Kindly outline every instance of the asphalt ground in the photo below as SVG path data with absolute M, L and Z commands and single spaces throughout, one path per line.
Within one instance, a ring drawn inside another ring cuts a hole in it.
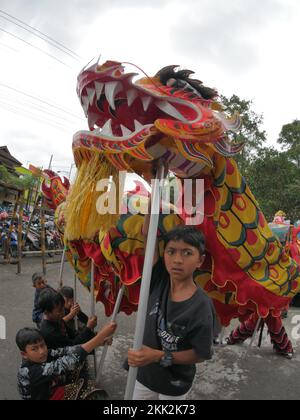
M 265 331 L 263 345 L 260 349 L 255 345 L 250 349 L 247 344 L 231 347 L 216 347 L 213 360 L 198 366 L 196 379 L 189 396 L 189 400 L 298 400 L 300 396 L 300 337 L 294 334 L 293 342 L 296 352 L 293 360 L 288 360 L 273 354 L 269 338 Z M 22 271 L 21 275 L 16 275 L 17 267 L 13 265 L 0 265 L 0 317 L 4 317 L 6 321 L 6 340 L 0 339 L 0 400 L 19 400 L 16 384 L 16 375 L 21 359 L 15 344 L 15 334 L 22 327 L 32 326 L 31 316 L 34 293 L 31 282 L 31 277 L 34 272 L 41 271 L 41 258 L 25 258 L 22 263 Z M 109 350 L 101 382 L 102 387 L 106 390 L 112 400 L 119 400 L 123 398 L 126 385 L 127 374 L 122 366 L 127 350 L 132 344 L 135 325 L 135 316 L 130 317 L 120 314 L 118 321 L 118 329 L 113 345 Z M 50 286 L 57 288 L 58 282 L 59 264 L 47 265 L 47 279 Z M 289 317 L 284 322 L 290 334 L 292 330 L 299 333 L 300 329 L 291 322 L 297 322 L 297 314 L 300 322 L 300 310 L 292 308 L 289 313 Z M 88 314 L 90 309 L 90 299 L 87 291 L 79 284 L 78 289 L 78 300 L 83 310 Z M 64 284 L 73 286 L 74 278 L 73 271 L 67 263 L 64 275 Z M 96 308 L 100 327 L 107 322 L 102 306 L 97 303 Z M 100 352 L 96 355 L 100 358 Z

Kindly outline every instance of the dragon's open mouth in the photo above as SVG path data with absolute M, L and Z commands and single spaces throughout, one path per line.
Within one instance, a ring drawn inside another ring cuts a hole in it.
M 148 76 L 135 81 L 136 73 L 125 73 L 124 64 L 114 61 L 108 61 L 101 65 L 97 63 L 82 71 L 78 76 L 77 93 L 88 121 L 89 129 L 77 132 L 73 139 L 73 148 L 75 160 L 79 167 L 83 160 L 90 161 L 94 152 L 103 154 L 112 166 L 121 170 L 129 168 L 141 173 L 141 162 L 149 162 L 162 157 L 170 162 L 170 166 L 182 177 L 191 174 L 190 167 L 186 170 L 189 160 L 194 165 L 196 159 L 199 165 L 212 166 L 209 150 L 213 148 L 225 156 L 231 156 L 241 149 L 242 145 L 230 144 L 225 137 L 225 130 L 235 130 L 240 125 L 240 118 L 236 116 L 229 120 L 214 100 L 217 96 L 216 90 L 207 87 L 199 80 L 190 78 L 191 70 L 174 71 L 177 66 L 168 66 L 162 69 L 152 78 Z
M 188 103 L 181 99 L 157 94 L 157 96 L 149 93 L 146 88 L 136 85 L 130 84 L 131 78 L 126 77 L 121 81 L 110 81 L 106 82 L 92 81 L 81 93 L 81 102 L 88 119 L 89 128 L 96 137 L 113 139 L 116 141 L 125 139 L 135 135 L 147 127 L 155 125 L 156 120 L 168 120 L 177 121 L 182 123 L 191 124 L 201 119 L 201 111 L 192 103 Z

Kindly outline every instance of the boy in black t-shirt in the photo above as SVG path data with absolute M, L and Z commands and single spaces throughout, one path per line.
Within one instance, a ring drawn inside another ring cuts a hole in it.
M 138 351 L 128 350 L 128 366 L 139 367 L 133 400 L 152 400 L 185 399 L 192 386 L 196 371 L 196 364 L 212 358 L 212 350 L 214 331 L 214 310 L 212 302 L 194 282 L 194 274 L 203 264 L 205 257 L 205 240 L 203 234 L 194 227 L 181 226 L 166 234 L 164 260 L 156 258 L 152 276 L 151 287 L 143 345 L 142 349 Z M 148 233 L 147 221 L 145 223 L 144 234 Z

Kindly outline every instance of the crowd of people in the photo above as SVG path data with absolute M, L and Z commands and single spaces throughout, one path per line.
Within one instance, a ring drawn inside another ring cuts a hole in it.
M 196 364 L 211 359 L 216 320 L 212 302 L 194 282 L 194 273 L 202 266 L 205 256 L 205 239 L 202 233 L 193 227 L 181 226 L 169 232 L 165 239 L 165 247 L 164 258 L 159 258 L 158 249 L 153 264 L 153 270 L 143 346 L 138 352 L 129 348 L 124 367 L 138 367 L 138 373 L 133 400 L 177 400 L 186 399 L 195 378 Z M 17 333 L 16 342 L 22 357 L 22 363 L 18 375 L 18 385 L 21 398 L 25 400 L 55 400 L 68 399 L 68 386 L 73 385 L 83 371 L 84 361 L 96 348 L 105 344 L 112 344 L 112 338 L 117 327 L 116 323 L 108 323 L 97 333 L 93 332 L 97 325 L 97 317 L 88 318 L 74 299 L 74 290 L 67 286 L 57 291 L 48 286 L 45 277 L 36 272 L 33 276 L 33 285 L 35 292 L 33 318 L 36 328 L 24 328 Z M 75 327 L 75 317 L 78 317 L 78 331 Z
M 40 273 L 34 273 L 32 279 L 35 290 L 34 303 L 32 318 L 37 328 L 25 328 L 19 331 L 16 338 L 16 342 L 22 357 L 22 364 L 19 370 L 18 379 L 18 385 L 21 398 L 25 400 L 53 400 L 66 399 L 67 385 L 74 385 L 80 376 L 86 374 L 84 361 L 91 352 L 101 345 L 112 343 L 112 336 L 116 328 L 115 323 L 108 324 L 96 335 L 93 330 L 97 325 L 97 317 L 88 318 L 82 311 L 80 307 L 74 300 L 74 290 L 70 287 L 64 287 L 57 291 L 48 286 L 44 275 Z M 75 317 L 78 317 L 78 331 L 75 327 Z M 78 374 L 72 376 L 74 372 Z

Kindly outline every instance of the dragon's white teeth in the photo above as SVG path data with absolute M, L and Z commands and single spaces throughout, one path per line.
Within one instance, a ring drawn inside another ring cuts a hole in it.
M 109 119 L 102 128 L 101 133 L 103 135 L 107 136 L 111 136 L 113 135 L 112 131 L 112 127 L 111 124 L 112 120 L 110 119 Z
M 88 116 L 88 124 L 90 129 L 92 129 L 97 121 L 99 117 L 97 114 L 93 113 L 89 113 Z
M 95 85 L 97 100 L 101 99 L 100 98 L 103 90 L 104 84 L 105 83 L 96 82 L 95 81 Z
M 105 84 L 105 92 L 106 98 L 110 106 L 113 110 L 116 110 L 115 103 L 114 101 L 116 96 L 123 88 L 122 89 L 122 84 L 119 82 L 110 82 Z
M 89 106 L 89 98 L 86 96 L 82 96 L 82 106 L 85 112 L 85 115 L 87 115 L 87 113 Z
M 135 120 L 134 121 L 135 127 L 135 131 L 139 131 L 140 130 L 144 127 L 139 121 Z
M 89 100 L 89 104 L 92 105 L 94 100 L 95 94 L 95 92 L 96 94 L 95 89 L 91 88 L 88 88 L 86 89 Z
M 143 108 L 145 112 L 147 111 L 149 107 L 152 100 L 152 99 L 149 95 L 148 97 L 144 97 L 142 98 Z
M 137 98 L 138 94 L 136 90 L 135 89 L 131 89 L 127 91 L 127 96 L 128 106 L 130 107 L 133 103 L 136 98 Z
M 158 101 L 154 103 L 159 109 L 168 114 L 176 119 L 181 121 L 185 121 L 185 119 L 181 113 L 172 105 L 169 102 L 165 101 Z
M 123 136 L 128 136 L 132 134 L 132 132 L 126 127 L 122 125 L 120 125 L 122 132 Z

